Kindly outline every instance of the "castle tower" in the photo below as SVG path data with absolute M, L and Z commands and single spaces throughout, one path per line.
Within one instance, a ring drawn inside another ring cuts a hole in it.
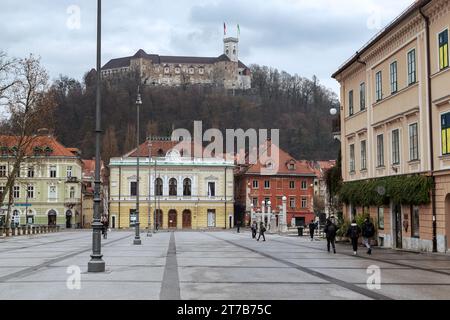
M 226 38 L 224 38 L 224 54 L 227 55 L 230 60 L 234 62 L 238 62 L 238 42 L 239 42 L 238 38 L 230 37 Z

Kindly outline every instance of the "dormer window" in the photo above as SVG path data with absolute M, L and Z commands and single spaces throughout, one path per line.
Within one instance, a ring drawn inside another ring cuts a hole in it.
M 271 161 L 267 161 L 269 162 L 266 162 L 266 168 L 271 169 L 273 169 L 273 163 Z
M 169 74 L 170 70 L 169 66 L 165 66 L 164 68 L 164 72 L 165 74 Z
M 189 67 L 189 74 L 194 74 L 194 67 Z
M 288 165 L 288 169 L 291 170 L 295 170 L 295 164 L 293 163 L 289 163 Z

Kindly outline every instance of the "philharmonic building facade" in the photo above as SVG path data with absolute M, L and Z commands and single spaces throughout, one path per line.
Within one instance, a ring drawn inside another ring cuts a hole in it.
M 186 148 L 176 148 L 176 142 L 161 138 L 157 138 L 143 143 L 140 147 L 119 158 L 110 158 L 110 227 L 115 228 L 126 228 L 133 227 L 136 220 L 135 210 L 136 206 L 136 197 L 140 196 L 139 221 L 142 229 L 158 227 L 160 229 L 199 229 L 230 228 L 233 224 L 234 197 L 233 193 L 234 185 L 233 174 L 234 162 L 216 158 L 196 158 L 192 156 L 188 156 L 189 152 L 185 152 Z M 136 191 L 137 177 L 136 173 L 138 153 L 140 164 L 139 195 Z M 191 149 L 193 154 L 192 144 L 184 144 Z
M 340 112 L 343 189 L 342 193 L 345 204 L 344 214 L 348 218 L 364 213 L 369 213 L 376 223 L 379 244 L 386 247 L 399 248 L 421 251 L 447 252 L 450 242 L 450 78 L 448 42 L 450 21 L 450 6 L 448 0 L 417 0 L 335 72 L 333 76 L 340 84 L 341 108 Z

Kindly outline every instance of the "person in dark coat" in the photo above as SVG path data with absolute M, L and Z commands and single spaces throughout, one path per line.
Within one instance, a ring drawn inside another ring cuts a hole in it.
M 310 236 L 312 242 L 314 239 L 314 232 L 317 227 L 317 224 L 313 221 L 315 220 L 311 220 L 311 221 L 308 226 L 309 226 Z
M 252 236 L 253 240 L 254 239 L 256 238 L 257 230 L 257 225 L 255 221 L 254 221 L 251 226 Z
M 237 233 L 241 233 L 240 232 L 241 221 L 237 221 L 236 226 L 237 224 Z
M 103 238 L 106 239 L 107 239 L 107 232 L 109 223 L 107 222 L 109 222 L 107 216 L 103 215 L 101 219 L 102 226 L 102 230 Z
M 371 239 L 375 234 L 375 228 L 373 223 L 371 222 L 369 217 L 366 217 L 366 218 L 362 226 L 362 231 L 363 243 L 368 249 L 367 254 L 371 255 L 372 250 L 370 245 L 370 241 Z
M 264 233 L 266 230 L 266 229 L 263 222 L 260 222 L 259 235 L 257 239 L 258 242 L 261 236 L 263 237 L 263 241 L 266 241 Z
M 346 237 L 350 237 L 354 253 L 355 256 L 357 254 L 358 240 L 361 233 L 361 229 L 357 224 L 355 219 L 353 219 L 351 224 L 347 231 Z
M 336 254 L 335 241 L 337 229 L 337 226 L 328 218 L 326 221 L 326 223 L 324 229 L 324 233 L 326 234 L 327 244 L 327 249 L 329 253 L 330 251 L 330 243 L 332 247 L 334 254 Z

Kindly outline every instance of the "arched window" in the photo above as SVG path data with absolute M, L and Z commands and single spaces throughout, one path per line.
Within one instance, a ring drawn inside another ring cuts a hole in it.
M 177 194 L 177 180 L 175 178 L 171 178 L 169 181 L 169 196 L 176 196 Z
M 163 182 L 161 178 L 157 178 L 155 181 L 155 195 L 158 196 L 162 196 L 163 194 Z
M 160 157 L 164 156 L 164 151 L 161 149 L 159 149 L 158 152 L 158 156 Z
M 191 179 L 187 178 L 183 180 L 183 196 L 191 196 Z

